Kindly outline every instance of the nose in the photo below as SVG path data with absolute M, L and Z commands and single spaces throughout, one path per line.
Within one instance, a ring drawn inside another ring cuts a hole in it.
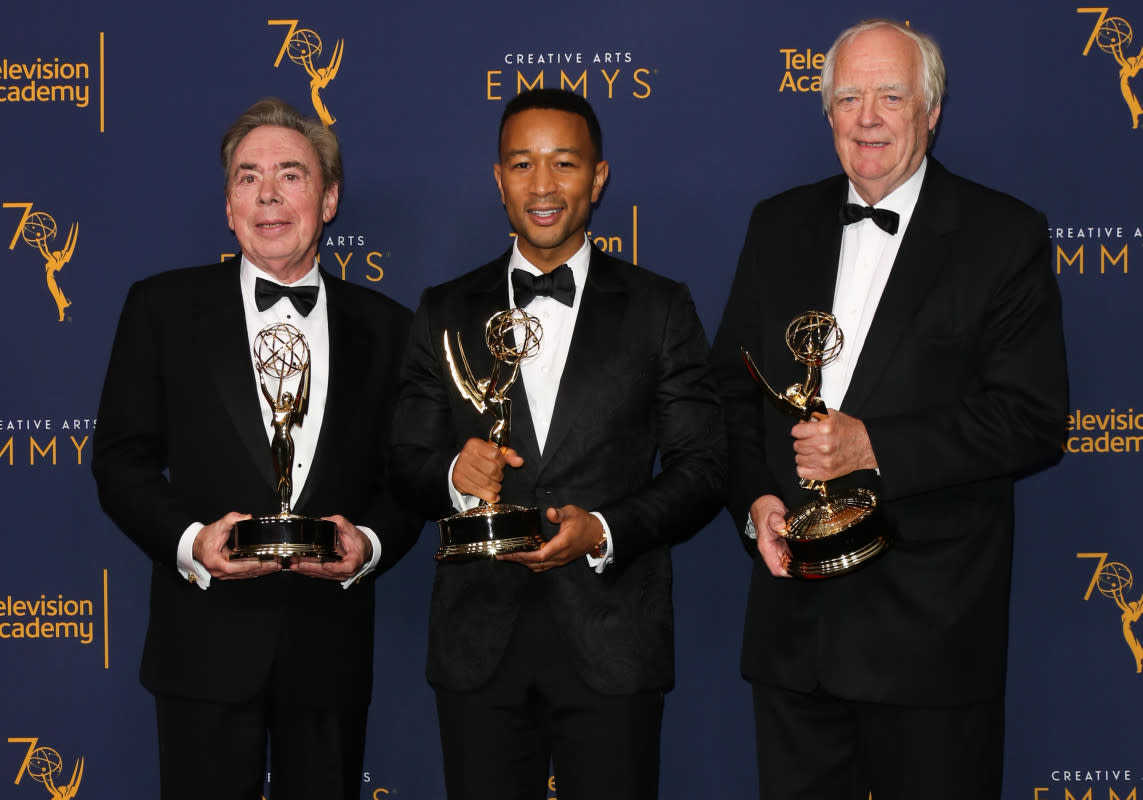
M 880 118 L 876 104 L 876 98 L 871 94 L 867 93 L 861 97 L 858 120 L 860 125 L 864 127 L 873 127 L 880 123 Z
M 554 174 L 549 164 L 541 162 L 536 164 L 531 173 L 531 190 L 533 194 L 540 195 L 545 195 L 551 193 L 555 188 Z
M 267 205 L 279 202 L 281 198 L 276 178 L 270 176 L 263 180 L 259 183 L 257 200 L 260 205 Z

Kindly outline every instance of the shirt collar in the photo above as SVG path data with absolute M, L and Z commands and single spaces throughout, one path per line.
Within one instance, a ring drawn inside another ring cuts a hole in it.
M 240 282 L 243 295 L 251 300 L 254 298 L 256 281 L 260 278 L 279 285 L 283 285 L 281 281 L 265 271 L 256 266 L 243 255 L 241 259 L 240 272 Z M 313 267 L 302 278 L 289 285 L 296 287 L 316 286 L 320 288 L 322 284 L 316 258 Z
M 591 245 L 585 233 L 583 244 L 571 258 L 566 262 L 572 272 L 575 279 L 576 291 L 576 304 L 582 295 L 590 265 Z M 518 245 L 519 238 L 515 237 L 508 265 L 509 303 L 510 307 L 515 307 L 514 291 L 510 278 L 512 269 L 521 269 L 534 275 L 540 275 L 544 272 L 531 263 L 520 253 Z
M 927 168 L 927 155 L 915 172 L 902 184 L 876 204 L 876 208 L 889 210 L 898 214 L 900 218 L 898 235 L 904 232 L 918 200 L 923 181 Z M 849 181 L 848 196 L 848 202 L 854 203 L 865 206 L 865 202 L 857 192 L 852 181 Z

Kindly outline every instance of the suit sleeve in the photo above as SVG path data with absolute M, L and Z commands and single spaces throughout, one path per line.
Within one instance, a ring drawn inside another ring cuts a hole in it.
M 166 443 L 164 431 L 162 366 L 160 352 L 162 337 L 143 283 L 136 283 L 130 290 L 118 324 L 99 407 L 98 424 L 94 435 L 92 465 L 100 502 L 108 516 L 154 561 L 175 570 L 179 537 L 196 518 L 166 478 Z
M 362 522 L 373 529 L 381 542 L 381 555 L 376 567 L 369 577 L 374 578 L 396 564 L 415 544 L 425 521 L 415 510 L 398 501 L 388 474 L 390 466 L 386 456 L 393 433 L 393 417 L 397 399 L 399 383 L 397 373 L 390 368 L 390 374 L 383 377 L 383 396 L 379 398 L 377 412 L 385 423 L 377 426 L 379 438 L 372 451 L 377 455 L 375 466 L 375 478 L 372 494 L 373 501 Z M 409 332 L 410 313 L 402 307 L 399 317 L 385 332 L 385 341 L 380 343 L 393 356 L 387 364 L 394 365 L 400 364 Z
M 888 500 L 1002 476 L 1018 476 L 1041 467 L 1060 455 L 1066 424 L 1067 384 L 1059 289 L 1051 269 L 1048 227 L 1043 215 L 1029 213 L 1008 226 L 1007 248 L 1002 240 L 978 244 L 979 255 L 1000 251 L 988 268 L 975 273 L 992 278 L 984 288 L 979 338 L 960 367 L 973 376 L 962 396 L 940 396 L 912 412 L 864 418 L 879 466 L 884 497 Z M 956 363 L 933 368 L 957 369 Z
M 452 431 L 451 413 L 440 358 L 436 352 L 432 338 L 430 303 L 426 292 L 414 317 L 402 372 L 394 416 L 392 438 L 389 450 L 389 472 L 394 493 L 429 519 L 443 518 L 453 512 L 446 484 L 449 466 L 458 449 Z
M 597 509 L 608 522 L 615 543 L 616 563 L 622 563 L 653 547 L 678 543 L 692 536 L 714 517 L 724 501 L 726 474 L 726 438 L 720 407 L 710 371 L 707 340 L 689 293 L 683 284 L 674 284 L 667 300 L 667 310 L 660 335 L 657 383 L 653 406 L 649 411 L 654 419 L 661 469 L 642 489 Z
M 765 442 L 764 406 L 761 393 L 750 377 L 743 360 L 740 348 L 745 347 L 764 372 L 762 341 L 763 335 L 762 304 L 758 301 L 766 290 L 763 274 L 760 227 L 756 220 L 760 212 L 756 210 L 747 231 L 728 299 L 713 346 L 712 362 L 726 420 L 729 453 L 728 508 L 748 553 L 757 557 L 756 543 L 743 535 L 750 507 L 757 498 L 769 494 L 781 496 L 778 483 L 767 464 Z

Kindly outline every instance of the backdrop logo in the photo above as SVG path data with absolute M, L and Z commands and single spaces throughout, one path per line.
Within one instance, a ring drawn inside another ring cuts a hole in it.
M 44 261 L 45 280 L 47 289 L 56 303 L 59 321 L 64 321 L 66 317 L 65 311 L 71 304 L 58 284 L 57 275 L 64 266 L 68 264 L 75 252 L 78 232 L 78 223 L 72 223 L 69 229 L 66 241 L 61 248 L 53 249 L 51 244 L 57 237 L 59 230 L 56 221 L 49 213 L 42 211 L 32 211 L 33 203 L 4 203 L 3 208 L 24 208 L 23 214 L 8 247 L 10 251 L 15 249 L 17 242 L 21 239 L 29 246 L 37 250 Z
M 98 61 L 94 66 L 87 60 L 75 59 L 74 54 L 27 57 L 0 58 L 0 103 L 34 106 L 65 104 L 81 109 L 94 108 L 91 95 L 95 92 L 99 114 L 99 131 L 104 132 L 104 32 L 99 32 Z
M 501 59 L 506 68 L 488 69 L 485 74 L 486 100 L 501 101 L 505 94 L 516 95 L 531 90 L 545 88 L 558 88 L 581 94 L 585 99 L 596 100 L 604 93 L 608 101 L 627 94 L 639 100 L 647 99 L 652 93 L 652 78 L 658 71 L 636 63 L 630 51 L 588 52 L 576 51 L 542 52 L 506 52 Z
M 1077 7 L 1077 13 L 1094 14 L 1099 15 L 1083 51 L 1084 56 L 1088 55 L 1094 42 L 1104 52 L 1114 57 L 1119 67 L 1119 87 L 1124 100 L 1132 116 L 1132 129 L 1138 129 L 1143 109 L 1131 83 L 1143 67 L 1143 46 L 1133 58 L 1123 52 L 1133 42 L 1133 30 L 1129 22 L 1124 18 L 1107 16 L 1110 7 Z
M 1137 673 L 1143 673 L 1143 647 L 1134 630 L 1135 624 L 1143 614 L 1143 596 L 1134 601 L 1130 601 L 1125 597 L 1133 587 L 1133 573 L 1127 565 L 1121 562 L 1107 560 L 1108 553 L 1077 553 L 1077 558 L 1087 558 L 1098 559 L 1095 570 L 1084 597 L 1086 602 L 1096 587 L 1101 594 L 1114 601 L 1120 612 L 1123 637 L 1133 656 Z
M 783 73 L 778 89 L 779 93 L 789 92 L 796 93 L 821 93 L 821 71 L 825 61 L 825 52 L 815 52 L 810 48 L 801 49 L 793 48 L 780 48 L 779 53 L 783 61 Z
M 594 233 L 590 230 L 586 232 L 589 240 L 593 245 L 602 251 L 620 258 L 628 259 L 634 264 L 638 265 L 638 205 L 632 205 L 631 212 L 631 231 L 629 239 L 622 234 L 610 233 Z M 516 237 L 518 233 L 510 232 L 509 237 Z
M 332 82 L 338 73 L 344 51 L 344 40 L 340 38 L 334 46 L 326 67 L 315 67 L 314 62 L 323 52 L 323 43 L 321 38 L 314 30 L 306 28 L 297 28 L 298 20 L 271 20 L 266 21 L 268 25 L 290 26 L 274 63 L 275 69 L 279 66 L 284 55 L 288 55 L 289 59 L 305 69 L 310 78 L 310 89 L 311 101 L 315 112 L 326 127 L 332 126 L 336 120 L 329 111 L 320 96 L 320 92 Z
M 51 800 L 70 800 L 77 796 L 84 773 L 84 757 L 79 757 L 70 771 L 70 777 L 65 780 L 64 761 L 59 752 L 50 747 L 40 746 L 38 737 L 11 737 L 6 740 L 11 744 L 26 744 L 27 748 L 14 780 L 14 785 L 20 785 L 25 776 L 44 786 Z
M 1067 418 L 1067 436 L 1063 445 L 1064 452 L 1078 454 L 1139 454 L 1143 448 L 1143 412 L 1135 412 L 1132 407 L 1119 412 L 1114 408 L 1097 410 L 1078 408 L 1069 411 Z

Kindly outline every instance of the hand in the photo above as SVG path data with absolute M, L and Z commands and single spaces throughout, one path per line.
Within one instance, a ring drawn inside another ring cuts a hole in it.
M 193 557 L 209 572 L 213 579 L 225 580 L 257 578 L 270 573 L 279 572 L 282 568 L 277 560 L 262 560 L 253 558 L 230 561 L 231 549 L 228 544 L 230 533 L 236 522 L 251 518 L 251 515 L 231 512 L 220 519 L 202 528 L 196 536 L 192 548 Z
M 549 521 L 559 525 L 558 533 L 538 550 L 498 555 L 497 560 L 518 562 L 537 573 L 561 566 L 584 556 L 591 552 L 604 536 L 603 525 L 596 516 L 575 505 L 566 505 L 559 508 L 547 508 L 546 515 Z
M 816 415 L 814 420 L 797 423 L 791 430 L 794 441 L 795 461 L 799 478 L 823 481 L 831 480 L 864 469 L 877 469 L 877 463 L 865 425 L 861 420 L 830 408 L 827 416 Z
M 291 558 L 287 568 L 291 571 L 310 577 L 340 581 L 344 581 L 354 576 L 371 560 L 373 553 L 372 544 L 366 535 L 340 514 L 322 518 L 334 522 L 337 528 L 335 543 L 335 549 L 342 558 L 338 561 L 327 561 L 323 562 L 316 558 Z
M 787 509 L 781 499 L 773 495 L 765 495 L 757 499 L 752 505 L 749 512 L 757 537 L 757 548 L 772 575 L 776 577 L 790 577 L 787 567 L 792 557 L 786 541 L 782 535 L 786 529 L 785 517 Z
M 523 459 L 511 448 L 501 449 L 487 440 L 471 438 L 465 444 L 458 456 L 452 472 L 453 485 L 460 493 L 477 497 L 489 503 L 499 503 L 505 465 L 517 468 L 523 465 Z

